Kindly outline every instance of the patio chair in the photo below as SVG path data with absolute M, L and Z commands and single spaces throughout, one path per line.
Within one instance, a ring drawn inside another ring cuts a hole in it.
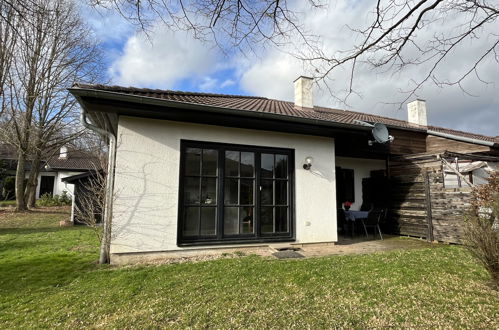
M 375 239 L 376 237 L 376 230 L 377 230 L 380 236 L 381 240 L 383 240 L 382 232 L 381 231 L 380 227 L 380 223 L 383 222 L 386 217 L 387 211 L 387 209 L 376 209 L 370 212 L 369 213 L 368 218 L 363 222 L 364 228 L 367 235 L 367 228 L 372 228 L 374 229 L 373 234 Z

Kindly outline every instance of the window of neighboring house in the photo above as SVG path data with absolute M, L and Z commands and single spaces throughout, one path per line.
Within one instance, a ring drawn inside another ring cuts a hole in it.
M 181 200 L 179 212 L 179 244 L 185 244 L 201 242 L 220 242 L 246 240 L 275 240 L 292 237 L 293 173 L 293 150 L 186 141 L 181 142 L 181 178 L 180 184 Z

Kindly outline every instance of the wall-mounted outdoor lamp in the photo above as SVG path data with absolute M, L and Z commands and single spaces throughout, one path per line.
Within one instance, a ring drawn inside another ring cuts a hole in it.
M 313 158 L 309 156 L 310 157 L 306 157 L 305 162 L 303 165 L 303 168 L 306 170 L 310 170 L 311 166 L 312 166 Z

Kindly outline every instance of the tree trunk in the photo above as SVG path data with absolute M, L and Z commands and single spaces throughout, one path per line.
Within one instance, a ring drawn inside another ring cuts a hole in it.
M 35 159 L 31 163 L 31 169 L 29 177 L 27 183 L 24 196 L 26 201 L 29 208 L 34 208 L 36 200 L 36 191 L 38 180 L 39 169 L 41 161 L 39 155 L 35 155 Z
M 26 201 L 24 197 L 25 191 L 25 186 L 24 182 L 25 178 L 25 154 L 21 151 L 17 151 L 19 152 L 17 162 L 15 185 L 16 203 L 16 211 L 23 211 L 27 210 Z

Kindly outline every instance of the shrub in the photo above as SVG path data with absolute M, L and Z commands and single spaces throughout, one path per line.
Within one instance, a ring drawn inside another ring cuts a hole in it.
M 9 200 L 15 197 L 15 177 L 11 176 L 12 177 L 7 177 L 4 179 L 2 191 L 3 198 L 6 200 Z
M 499 171 L 495 171 L 490 177 L 487 184 L 475 187 L 472 194 L 471 209 L 466 219 L 464 230 L 464 238 L 468 248 L 472 253 L 485 267 L 489 271 L 496 286 L 499 287 Z
M 47 193 L 44 194 L 38 199 L 37 204 L 40 206 L 60 206 L 71 205 L 71 198 L 68 196 L 66 191 L 63 191 L 62 195 L 61 196 L 57 195 L 52 196 L 51 194 Z

